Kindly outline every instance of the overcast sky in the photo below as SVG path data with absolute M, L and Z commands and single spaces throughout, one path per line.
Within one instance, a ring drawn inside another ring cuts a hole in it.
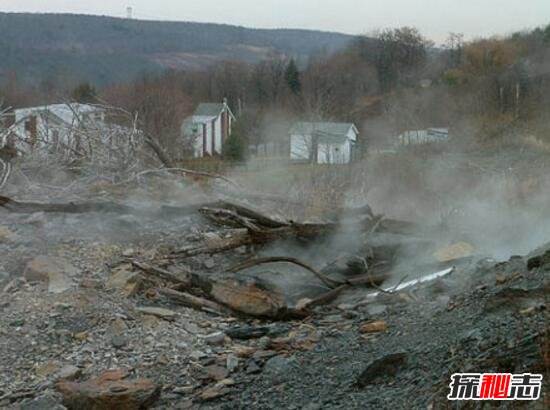
M 124 17 L 128 6 L 133 7 L 134 18 L 145 19 L 213 22 L 265 28 L 282 27 L 315 29 L 344 32 L 353 34 L 366 33 L 382 28 L 408 25 L 418 27 L 424 35 L 439 43 L 443 41 L 449 32 L 464 32 L 467 38 L 497 34 L 503 34 L 550 23 L 550 0 L 153 0 L 0 0 L 0 11 L 57 12 L 94 14 Z

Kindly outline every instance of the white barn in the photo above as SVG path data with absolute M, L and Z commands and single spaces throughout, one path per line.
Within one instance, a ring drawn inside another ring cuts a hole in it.
M 306 161 L 321 164 L 346 164 L 351 162 L 354 147 L 359 133 L 357 127 L 352 123 L 320 122 L 298 122 L 290 129 L 290 159 L 296 161 Z
M 79 130 L 85 126 L 103 124 L 105 120 L 105 112 L 103 108 L 87 104 L 73 103 L 55 104 L 33 107 L 17 109 L 13 111 L 7 132 L 1 133 L 7 138 L 12 138 L 16 149 L 20 152 L 24 153 L 47 147 L 53 150 L 78 150 L 81 143 L 80 139 Z
M 231 111 L 225 99 L 223 103 L 200 103 L 192 116 L 185 119 L 182 124 L 181 131 L 184 139 L 191 142 L 194 157 L 200 157 L 218 155 L 222 155 L 223 144 L 227 137 L 231 136 L 232 127 L 235 117 Z

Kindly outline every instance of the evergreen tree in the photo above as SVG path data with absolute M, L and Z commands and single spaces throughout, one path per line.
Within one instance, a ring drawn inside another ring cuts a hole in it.
M 285 79 L 288 86 L 292 93 L 296 95 L 300 93 L 301 87 L 300 74 L 294 59 L 291 59 L 285 70 Z
M 97 93 L 94 86 L 87 82 L 83 82 L 73 89 L 71 96 L 73 101 L 81 103 L 96 103 L 97 101 L 96 96 L 97 98 Z
M 246 155 L 247 142 L 245 138 L 238 132 L 233 131 L 231 135 L 224 141 L 223 148 L 223 155 L 225 159 L 232 161 L 241 161 L 245 159 Z

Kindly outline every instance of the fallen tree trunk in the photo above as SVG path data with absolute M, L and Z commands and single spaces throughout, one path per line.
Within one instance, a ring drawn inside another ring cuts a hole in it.
M 218 206 L 228 210 L 231 210 L 245 218 L 248 218 L 253 220 L 259 225 L 269 228 L 276 228 L 290 225 L 289 222 L 283 221 L 278 220 L 267 216 L 255 210 L 234 202 L 223 201 L 219 201 Z
M 59 203 L 52 203 L 28 202 L 18 201 L 4 196 L 0 196 L 0 207 L 1 207 L 15 213 L 33 213 L 37 212 L 56 213 L 76 213 L 99 212 L 108 212 L 124 214 L 133 213 L 138 213 L 137 209 L 127 206 L 112 202 L 105 202 Z
M 343 291 L 359 286 L 376 287 L 388 278 L 388 274 L 368 274 L 348 279 L 344 282 L 339 282 L 328 277 L 295 258 L 283 257 L 274 257 L 251 260 L 233 267 L 229 270 L 233 273 L 241 270 L 264 263 L 285 262 L 293 263 L 313 272 L 317 272 L 316 276 L 332 289 L 296 308 L 287 305 L 285 298 L 278 288 L 273 285 L 258 278 L 220 274 L 199 275 L 187 272 L 175 273 L 137 261 L 131 261 L 132 265 L 162 280 L 174 283 L 175 287 L 162 287 L 158 289 L 159 293 L 179 304 L 196 309 L 203 310 L 222 315 L 233 314 L 278 320 L 308 316 L 310 308 L 333 302 Z M 207 298 L 189 293 L 194 290 Z
M 386 218 L 382 215 L 374 215 L 368 206 L 360 208 L 351 212 L 356 218 L 355 220 L 318 223 L 302 223 L 291 221 L 281 221 L 270 217 L 258 211 L 240 204 L 224 201 L 219 202 L 199 209 L 200 213 L 212 221 L 222 226 L 240 227 L 249 229 L 256 237 L 277 238 L 285 238 L 289 236 L 294 236 L 302 238 L 310 238 L 338 231 L 365 233 L 369 235 L 375 233 L 411 234 L 417 231 L 423 231 L 427 230 L 414 223 Z
M 350 224 L 344 228 L 338 223 L 331 222 L 325 223 L 298 223 L 290 221 L 285 222 L 276 220 L 242 205 L 221 201 L 214 206 L 200 207 L 199 212 L 208 219 L 222 226 L 242 229 L 242 233 L 214 244 L 205 244 L 197 247 L 181 249 L 174 252 L 173 258 L 184 258 L 204 254 L 214 254 L 252 244 L 261 245 L 279 240 L 296 239 L 305 240 L 314 239 L 337 232 L 343 229 L 346 232 L 367 232 L 371 235 L 376 229 L 381 229 L 383 222 L 380 217 L 362 219 L 359 223 Z
M 254 244 L 253 238 L 248 234 L 247 230 L 237 229 L 232 232 L 232 236 L 225 238 L 221 238 L 218 240 L 195 247 L 183 248 L 174 252 L 174 253 L 168 257 L 174 259 L 185 258 L 205 254 L 215 254 L 220 253 L 243 246 Z
M 145 263 L 132 260 L 131 264 L 144 272 L 161 279 L 169 282 L 187 287 L 193 286 L 193 279 L 191 275 L 187 272 L 182 272 L 181 274 L 177 275 L 160 268 L 146 264 Z
M 203 254 L 217 254 L 243 246 L 254 245 L 261 245 L 278 240 L 282 240 L 294 238 L 301 239 L 313 239 L 331 232 L 334 228 L 321 225 L 294 224 L 290 226 L 265 230 L 257 230 L 256 228 L 248 229 L 236 229 L 237 234 L 229 238 L 225 238 L 212 244 L 206 243 L 200 246 L 176 250 L 169 258 L 186 258 Z
M 189 307 L 201 310 L 204 309 L 221 315 L 230 313 L 230 310 L 219 304 L 210 300 L 192 295 L 188 293 L 179 291 L 169 288 L 158 288 L 159 293 L 180 304 Z
M 157 267 L 151 266 L 142 262 L 132 261 L 132 264 L 142 270 L 159 278 L 176 284 L 176 288 L 162 287 L 158 289 L 159 293 L 182 305 L 201 310 L 206 310 L 218 314 L 235 314 L 262 318 L 281 319 L 289 317 L 291 310 L 287 305 L 283 296 L 276 287 L 260 279 L 223 274 L 223 273 L 205 275 L 191 274 L 187 272 L 174 274 Z M 194 291 L 207 296 L 209 299 L 188 293 Z

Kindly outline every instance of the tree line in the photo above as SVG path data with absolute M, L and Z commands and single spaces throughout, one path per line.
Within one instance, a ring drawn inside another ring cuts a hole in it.
M 181 122 L 199 102 L 220 102 L 226 97 L 232 109 L 239 117 L 234 130 L 234 141 L 229 144 L 232 158 L 245 156 L 247 146 L 285 138 L 285 126 L 296 120 L 329 120 L 353 122 L 358 126 L 365 144 L 383 145 L 389 138 L 409 129 L 420 129 L 433 126 L 454 127 L 457 135 L 471 143 L 496 138 L 507 125 L 528 124 L 540 138 L 550 138 L 548 127 L 542 119 L 549 109 L 550 81 L 550 24 L 549 26 L 506 36 L 466 41 L 461 34 L 451 34 L 444 46 L 436 47 L 415 28 L 407 27 L 384 30 L 371 37 L 359 36 L 347 48 L 335 53 L 316 53 L 306 61 L 298 61 L 291 57 L 271 56 L 256 64 L 229 61 L 218 63 L 201 70 L 169 71 L 156 75 L 145 75 L 137 80 L 97 89 L 91 84 L 81 84 L 72 90 L 56 90 L 58 95 L 63 93 L 74 100 L 107 102 L 138 114 L 145 129 L 167 148 L 179 142 Z M 0 95 L 4 105 L 21 106 L 44 101 L 43 90 L 19 87 L 15 78 L 1 84 Z

